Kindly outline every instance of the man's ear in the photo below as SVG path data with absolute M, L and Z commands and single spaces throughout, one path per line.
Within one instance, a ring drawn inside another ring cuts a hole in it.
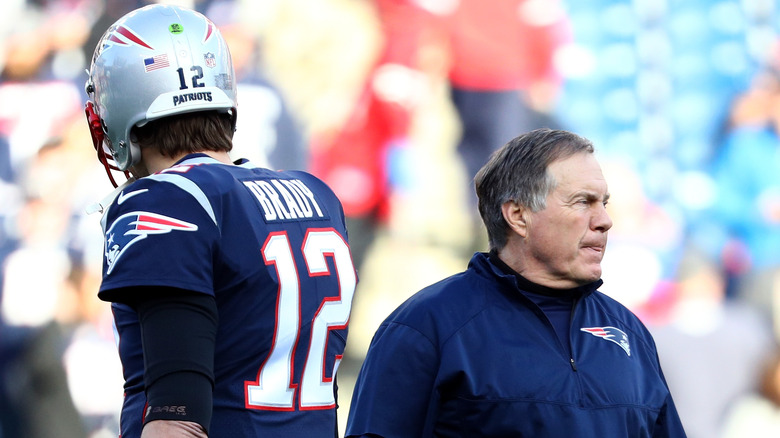
M 522 206 L 515 201 L 509 200 L 502 205 L 502 214 L 510 229 L 520 236 L 525 238 L 527 234 L 527 220 L 526 216 L 528 209 Z

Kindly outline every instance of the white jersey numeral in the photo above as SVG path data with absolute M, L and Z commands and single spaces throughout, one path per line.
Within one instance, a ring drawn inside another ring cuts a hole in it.
M 332 378 L 336 373 L 342 355 L 338 355 L 330 373 L 326 373 L 327 338 L 330 330 L 345 328 L 348 324 L 353 296 L 357 280 L 348 246 L 341 236 L 333 229 L 317 229 L 307 231 L 302 247 L 309 277 L 335 274 L 329 271 L 327 257 L 333 258 L 340 291 L 339 296 L 327 297 L 321 303 L 311 323 L 311 340 L 300 381 L 299 404 L 300 409 L 327 409 L 335 406 Z M 296 386 L 293 382 L 292 363 L 301 325 L 300 286 L 299 273 L 294 260 L 292 249 L 286 232 L 270 235 L 262 249 L 265 262 L 275 266 L 279 281 L 276 324 L 273 345 L 265 362 L 261 365 L 257 381 L 245 383 L 246 403 L 249 408 L 276 410 L 294 410 Z

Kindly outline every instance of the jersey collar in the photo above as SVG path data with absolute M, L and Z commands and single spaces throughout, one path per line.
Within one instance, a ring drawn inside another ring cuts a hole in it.
M 224 164 L 217 160 L 204 153 L 193 153 L 185 156 L 175 163 L 174 165 L 186 165 L 209 164 Z

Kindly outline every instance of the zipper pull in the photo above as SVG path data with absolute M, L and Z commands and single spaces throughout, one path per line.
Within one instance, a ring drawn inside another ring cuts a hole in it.
M 573 370 L 574 371 L 576 372 L 577 371 L 577 367 L 573 358 L 570 358 L 570 364 Z

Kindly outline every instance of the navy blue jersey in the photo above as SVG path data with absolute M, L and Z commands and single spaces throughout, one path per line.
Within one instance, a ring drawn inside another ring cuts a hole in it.
M 506 274 L 490 262 L 486 253 L 474 255 L 468 269 L 422 290 L 399 307 L 381 325 L 373 339 L 356 384 L 347 425 L 347 436 L 370 434 L 387 438 L 441 437 L 593 437 L 685 437 L 682 426 L 660 367 L 654 342 L 643 324 L 622 305 L 595 290 L 600 281 L 583 291 L 573 310 L 569 335 L 571 350 L 559 340 L 552 325 L 538 306 L 520 291 L 515 275 Z
M 163 286 L 183 289 L 214 296 L 220 314 L 214 362 L 215 382 L 210 437 L 335 437 L 337 428 L 335 375 L 345 347 L 351 304 L 357 278 L 350 254 L 342 209 L 338 199 L 324 183 L 307 173 L 297 171 L 275 172 L 248 164 L 226 165 L 202 154 L 192 154 L 169 169 L 137 181 L 122 190 L 104 216 L 105 254 L 101 292 L 133 286 Z M 137 314 L 125 305 L 113 303 L 113 309 L 126 385 L 121 425 L 122 438 L 140 437 L 145 403 L 142 348 Z

